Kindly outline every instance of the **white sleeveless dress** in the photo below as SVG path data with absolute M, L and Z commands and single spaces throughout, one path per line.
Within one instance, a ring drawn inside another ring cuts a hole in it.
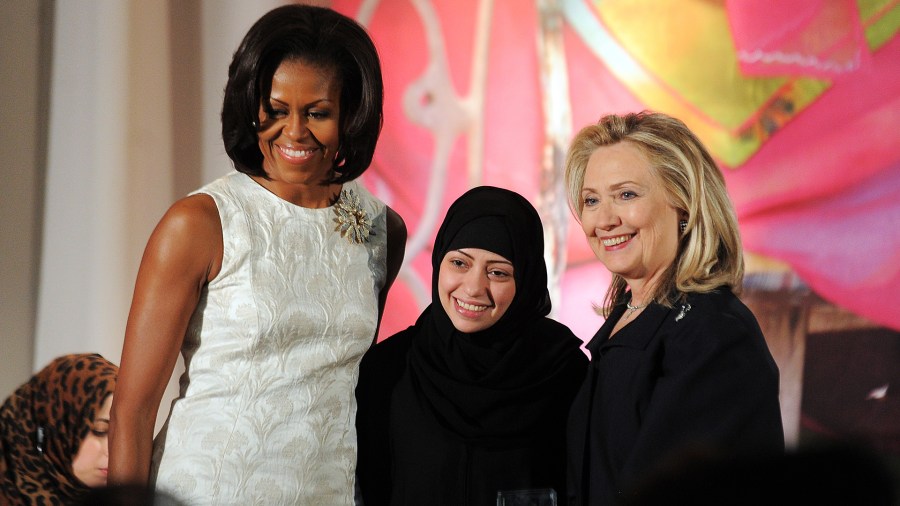
M 155 441 L 151 474 L 157 488 L 175 495 L 189 505 L 319 504 L 353 505 L 356 447 L 354 391 L 361 357 L 372 343 L 377 324 L 378 296 L 386 278 L 386 207 L 357 182 L 345 183 L 337 205 L 321 209 L 300 208 L 275 196 L 246 175 L 235 171 L 197 191 L 213 197 L 222 222 L 224 251 L 220 273 L 204 290 L 189 325 L 182 350 L 187 369 L 165 426 Z

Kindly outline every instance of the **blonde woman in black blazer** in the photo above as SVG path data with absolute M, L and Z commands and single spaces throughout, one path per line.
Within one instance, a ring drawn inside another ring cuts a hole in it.
M 595 255 L 614 276 L 600 310 L 607 320 L 587 347 L 593 356 L 587 376 L 573 404 L 569 424 L 569 505 L 615 505 L 657 466 L 666 461 L 693 451 L 724 451 L 783 452 L 784 444 L 778 397 L 778 372 L 755 317 L 736 296 L 741 287 L 744 265 L 736 216 L 727 194 L 723 177 L 707 150 L 681 121 L 663 114 L 645 112 L 621 116 L 610 115 L 583 129 L 572 142 L 566 161 L 566 182 L 571 206 Z

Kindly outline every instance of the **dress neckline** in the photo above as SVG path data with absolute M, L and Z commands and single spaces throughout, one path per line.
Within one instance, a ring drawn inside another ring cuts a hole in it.
M 341 198 L 342 193 L 347 189 L 350 182 L 342 184 L 338 194 L 338 198 L 330 205 L 318 208 L 308 207 L 296 204 L 285 199 L 276 194 L 261 184 L 248 174 L 235 171 L 242 176 L 244 180 L 255 188 L 257 188 L 274 200 L 282 203 L 290 208 L 300 210 L 311 212 L 320 212 L 333 211 L 337 203 Z

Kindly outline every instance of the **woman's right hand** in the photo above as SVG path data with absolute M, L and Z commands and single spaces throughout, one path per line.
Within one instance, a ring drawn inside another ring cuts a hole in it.
M 223 247 L 221 221 L 214 201 L 209 195 L 197 194 L 178 200 L 164 215 L 148 240 L 138 273 L 127 323 L 118 379 L 111 415 L 109 450 L 109 484 L 144 484 L 148 481 L 156 417 L 163 394 L 174 369 L 189 321 L 195 309 L 204 286 L 217 275 L 221 266 Z

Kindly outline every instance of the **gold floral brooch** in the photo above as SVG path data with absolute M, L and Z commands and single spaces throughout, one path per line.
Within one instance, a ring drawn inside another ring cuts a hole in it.
M 368 215 L 362 207 L 359 197 L 351 190 L 342 190 L 338 199 L 333 208 L 335 215 L 334 222 L 338 224 L 334 230 L 339 232 L 341 237 L 345 237 L 352 243 L 362 244 L 363 242 L 367 242 L 370 235 L 376 235 L 372 231 L 372 223 Z

